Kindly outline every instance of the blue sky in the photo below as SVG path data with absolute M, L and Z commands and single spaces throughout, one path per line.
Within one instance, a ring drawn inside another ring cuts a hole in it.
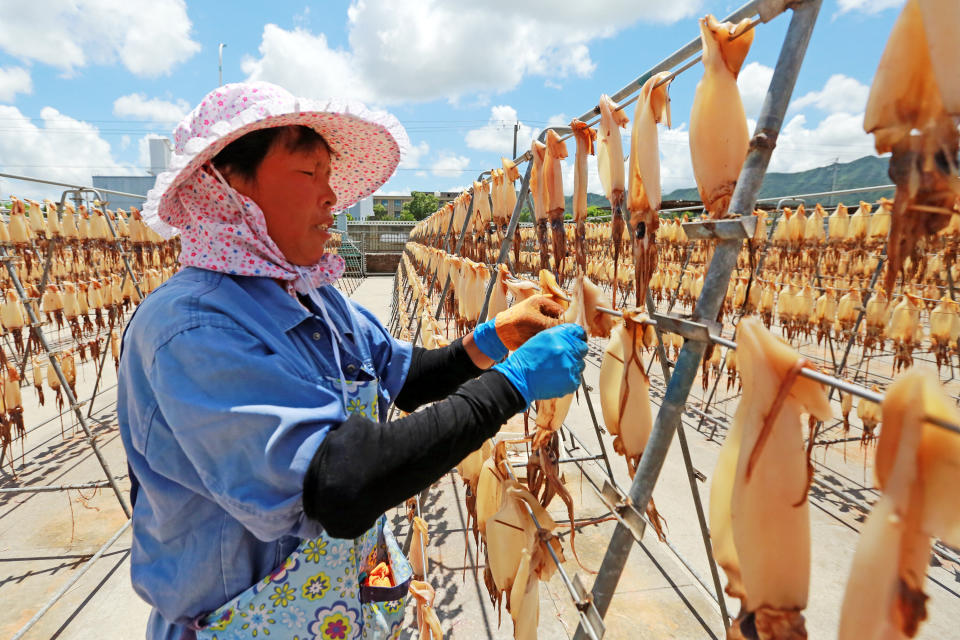
M 460 189 L 512 151 L 512 123 L 521 121 L 520 150 L 547 124 L 564 124 L 592 107 L 601 93 L 612 93 L 698 34 L 697 19 L 707 13 L 725 16 L 742 3 L 713 0 L 595 0 L 588 14 L 581 4 L 562 0 L 490 0 L 486 2 L 362 0 L 306 4 L 302 1 L 246 2 L 184 2 L 180 0 L 126 0 L 121 6 L 110 0 L 0 0 L 0 169 L 6 172 L 89 184 L 91 174 L 144 174 L 146 136 L 169 135 L 177 120 L 217 84 L 217 44 L 224 41 L 224 83 L 252 78 L 273 81 L 309 98 L 350 97 L 393 112 L 406 126 L 413 144 L 407 159 L 382 193 Z M 872 142 L 860 129 L 868 88 L 902 0 L 825 0 L 770 170 L 795 171 L 872 154 Z M 660 130 L 664 192 L 694 184 L 686 135 L 693 92 L 703 69 L 698 64 L 671 85 L 673 130 Z M 759 27 L 739 82 L 748 118 L 757 115 L 790 13 Z M 0 179 L 0 195 L 39 195 L 23 183 Z M 593 170 L 591 191 L 602 192 Z

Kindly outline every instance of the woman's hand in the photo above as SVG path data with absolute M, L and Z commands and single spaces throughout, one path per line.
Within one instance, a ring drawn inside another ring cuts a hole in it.
M 464 344 L 477 366 L 487 368 L 494 362 L 502 360 L 510 351 L 514 351 L 539 332 L 559 324 L 564 309 L 548 295 L 536 295 L 514 305 L 498 314 L 492 319 L 477 326 L 472 333 L 464 340 Z M 485 366 L 471 353 L 471 348 L 475 349 L 483 356 L 492 361 Z
M 508 379 L 528 403 L 534 401 L 561 397 L 573 392 L 578 387 L 585 364 L 584 359 L 588 351 L 587 337 L 583 328 L 578 325 L 567 323 L 549 329 L 537 335 L 511 355 L 508 359 L 493 367 Z
M 533 336 L 546 329 L 556 326 L 561 323 L 561 318 L 564 308 L 551 297 L 546 295 L 535 295 L 499 313 L 494 319 L 497 335 L 509 351 L 515 351 Z

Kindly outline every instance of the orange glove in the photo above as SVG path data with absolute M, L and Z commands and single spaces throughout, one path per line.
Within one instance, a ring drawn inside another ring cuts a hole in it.
M 562 322 L 563 307 L 549 295 L 535 295 L 501 312 L 495 316 L 495 327 L 496 333 L 508 350 L 513 351 L 519 348 L 529 339 L 541 331 L 556 326 Z
M 393 587 L 391 576 L 390 566 L 385 562 L 381 562 L 371 571 L 367 579 L 367 585 L 377 587 Z

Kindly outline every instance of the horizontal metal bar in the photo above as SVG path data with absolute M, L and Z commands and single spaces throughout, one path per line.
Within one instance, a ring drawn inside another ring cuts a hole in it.
M 30 177 L 4 173 L 0 173 L 0 177 L 50 185 L 70 187 L 76 189 L 94 190 L 103 193 L 137 198 L 145 200 L 148 199 L 146 195 L 123 192 L 94 187 L 41 179 Z
M 743 215 L 735 218 L 716 220 L 698 220 L 681 224 L 688 239 L 695 240 L 720 239 L 743 239 L 752 238 L 757 224 L 757 217 L 753 215 Z
M 764 201 L 762 202 L 775 201 L 781 199 L 792 199 L 809 198 L 838 195 L 862 193 L 878 190 L 891 189 L 895 189 L 895 185 L 890 184 L 864 187 L 803 194 L 799 194 L 788 196 L 784 196 L 757 198 L 757 202 Z
M 677 334 L 688 339 L 700 342 L 709 342 L 714 336 L 714 332 L 718 333 L 720 328 L 719 323 L 708 321 L 696 321 L 673 314 L 667 314 L 655 313 L 653 317 L 657 324 L 660 330 Z

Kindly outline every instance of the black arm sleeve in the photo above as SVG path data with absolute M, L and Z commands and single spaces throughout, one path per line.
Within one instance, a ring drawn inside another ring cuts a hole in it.
M 474 364 L 462 343 L 462 339 L 457 339 L 448 346 L 436 349 L 426 349 L 414 346 L 410 365 L 407 377 L 395 400 L 396 407 L 409 413 L 430 402 L 434 402 L 445 398 L 465 382 L 478 376 L 485 371 Z
M 496 433 L 507 419 L 525 408 L 526 403 L 514 386 L 498 371 L 490 371 L 463 385 L 446 399 L 416 413 L 388 423 L 376 423 L 356 414 L 327 434 L 311 461 L 304 478 L 303 503 L 305 514 L 320 523 L 330 536 L 344 538 L 356 538 L 370 528 L 381 514 L 428 487 Z

